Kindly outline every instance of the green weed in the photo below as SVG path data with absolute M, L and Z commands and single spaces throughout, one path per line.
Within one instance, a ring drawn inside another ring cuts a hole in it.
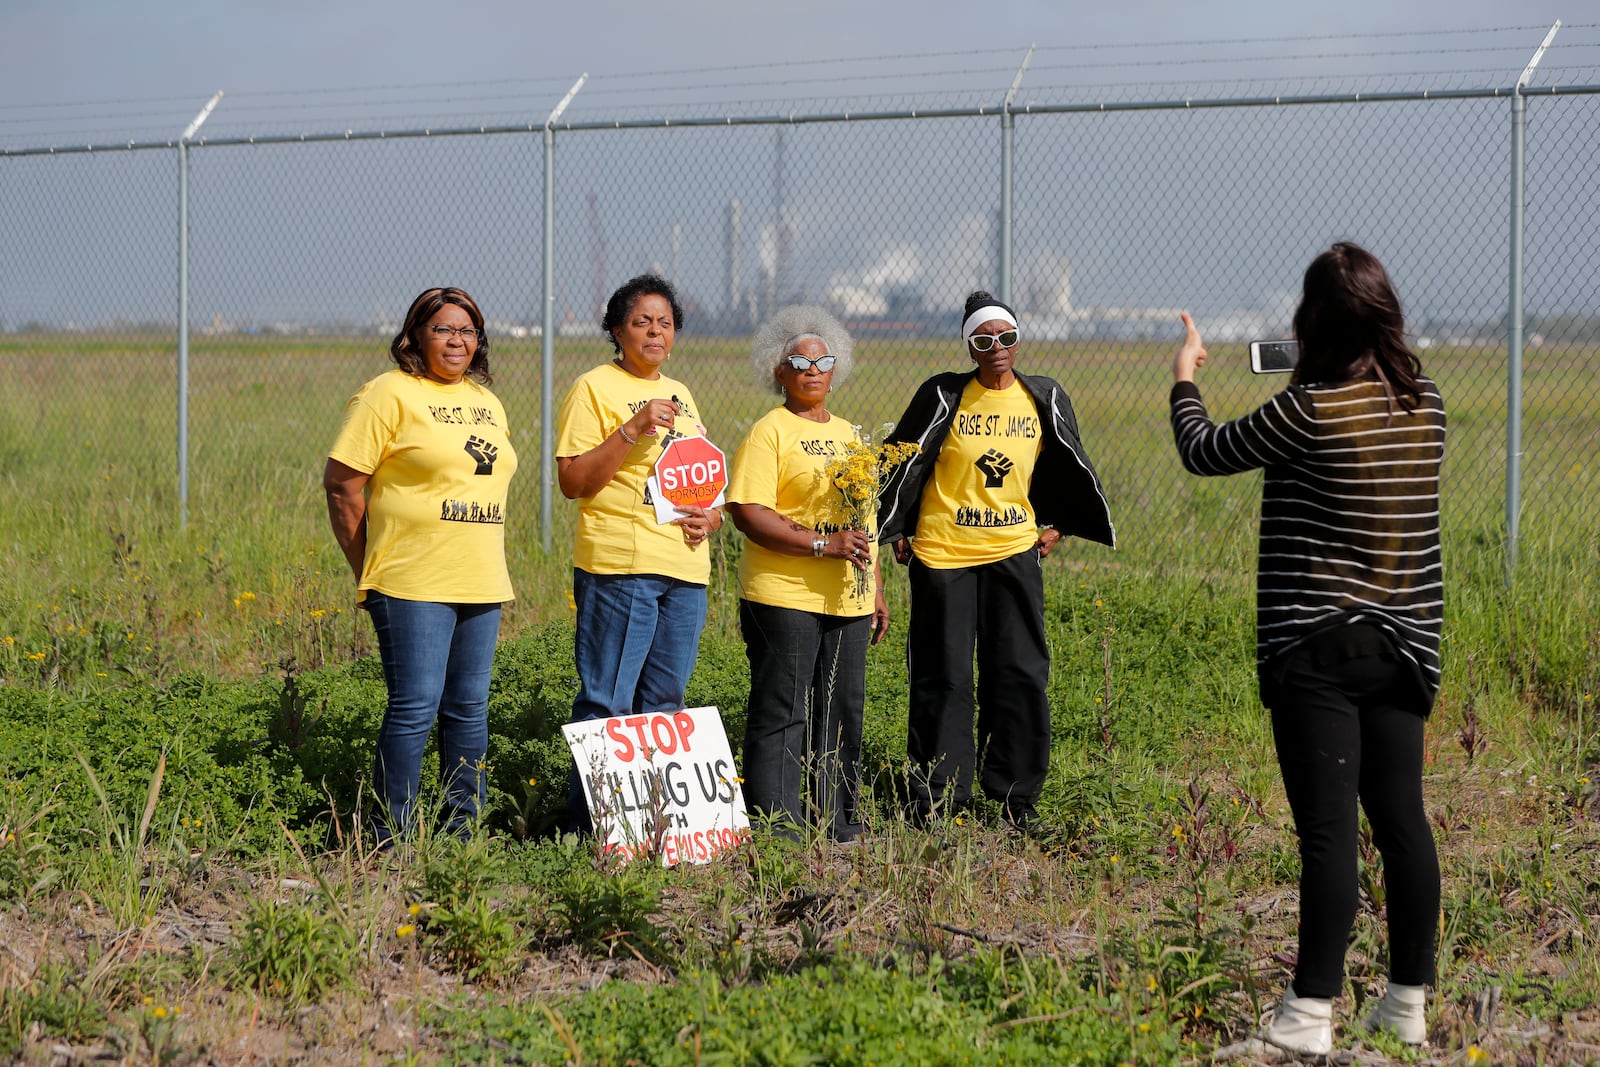
M 26 904 L 30 898 L 46 890 L 60 878 L 60 869 L 54 864 L 49 840 L 40 825 L 60 805 L 34 783 L 12 781 L 0 787 L 0 904 Z
M 84 1041 L 102 1036 L 107 1030 L 107 1012 L 99 995 L 84 981 L 84 977 L 63 964 L 47 962 L 41 965 L 18 986 L 0 986 L 0 1056 L 19 1056 L 25 1041 L 36 1027 L 44 1034 L 70 1041 Z
M 427 935 L 427 946 L 444 968 L 472 979 L 494 982 L 509 976 L 522 957 L 528 938 L 516 921 L 516 911 L 506 905 L 504 853 L 480 834 L 461 842 L 449 836 L 422 836 L 414 848 L 412 866 L 420 871 L 420 883 L 414 883 L 413 891 L 421 900 L 413 906 L 417 927 Z
M 591 867 L 574 869 L 563 876 L 556 887 L 553 912 L 567 939 L 587 950 L 609 955 L 635 955 L 652 962 L 664 961 L 672 950 L 669 932 L 656 920 L 661 910 L 661 869 L 645 863 L 632 863 L 612 872 Z
M 228 951 L 228 974 L 233 985 L 279 999 L 290 1013 L 348 985 L 360 957 L 356 941 L 342 919 L 319 895 L 298 899 L 281 899 L 270 896 L 256 896 L 245 904 L 242 925 Z

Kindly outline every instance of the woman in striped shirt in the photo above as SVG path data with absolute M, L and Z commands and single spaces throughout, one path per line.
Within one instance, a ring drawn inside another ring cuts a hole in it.
M 1270 710 L 1278 759 L 1301 846 L 1299 954 L 1293 979 L 1265 1035 L 1266 1044 L 1314 1055 L 1331 1050 L 1331 1001 L 1343 985 L 1344 953 L 1357 908 L 1357 800 L 1366 812 L 1383 861 L 1390 947 L 1389 989 L 1365 1025 L 1390 1029 L 1412 1045 L 1424 1043 L 1423 987 L 1434 980 L 1435 934 L 1440 895 L 1438 862 L 1420 788 L 1424 723 L 1438 689 L 1443 597 L 1438 514 L 1438 485 L 1446 418 L 1439 392 L 1405 342 L 1401 306 L 1382 263 L 1357 245 L 1339 242 L 1309 266 L 1293 329 L 1302 353 L 1290 385 L 1250 415 L 1219 425 L 1210 420 L 1193 377 L 1207 356 L 1193 320 L 1185 313 L 1186 340 L 1174 360 L 1171 417 L 1179 456 L 1190 473 L 1211 476 L 1265 469 L 1257 580 L 1257 662 L 1262 701 Z

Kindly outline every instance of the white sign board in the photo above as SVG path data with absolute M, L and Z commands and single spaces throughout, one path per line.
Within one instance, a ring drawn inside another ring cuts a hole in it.
M 665 865 L 706 862 L 736 847 L 750 835 L 740 781 L 718 710 L 714 706 L 677 711 L 617 716 L 563 725 L 562 730 L 575 760 L 596 833 L 603 836 L 608 849 L 628 859 L 657 856 Z

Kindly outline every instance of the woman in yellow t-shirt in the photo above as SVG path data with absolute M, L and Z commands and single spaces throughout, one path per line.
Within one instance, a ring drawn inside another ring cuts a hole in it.
M 1017 317 L 1004 302 L 980 290 L 967 297 L 961 334 L 974 372 L 939 374 L 922 384 L 888 441 L 917 443 L 921 452 L 890 473 L 879 496 L 880 541 L 894 543 L 897 560 L 908 565 L 911 601 L 907 648 L 910 689 L 907 751 L 913 766 L 913 816 L 927 818 L 965 805 L 981 758 L 980 784 L 1012 827 L 1029 829 L 1046 775 L 1051 741 L 1041 562 L 1067 533 L 1112 546 L 1115 537 L 1103 491 L 1083 448 L 1070 402 L 1059 382 L 1015 371 L 1019 340 Z
M 860 756 L 864 705 L 866 649 L 886 632 L 890 616 L 878 582 L 857 583 L 857 571 L 877 577 L 873 531 L 841 528 L 826 466 L 859 438 L 855 427 L 826 409 L 830 392 L 852 369 L 852 340 L 841 324 L 821 307 L 795 306 L 780 310 L 755 336 L 751 359 L 758 384 L 783 396 L 783 403 L 756 422 L 735 455 L 728 495 L 730 517 L 748 541 L 740 565 L 740 620 L 752 675 L 743 753 L 744 795 L 752 810 L 770 817 L 778 831 L 791 834 L 809 826 L 844 842 L 860 835 Z M 808 786 L 809 808 L 802 803 L 802 782 Z
M 648 482 L 664 444 L 675 437 L 706 436 L 696 403 L 685 384 L 662 373 L 684 313 L 672 285 L 655 274 L 632 278 L 609 297 L 602 324 L 617 357 L 579 376 L 563 401 L 558 418 L 556 457 L 561 492 L 580 503 L 574 556 L 575 654 L 580 686 L 571 721 L 682 708 L 706 613 L 710 536 L 723 524 L 720 508 L 680 507 L 681 517 L 669 523 L 659 523 Z M 575 767 L 569 790 L 568 828 L 587 832 L 592 826 Z
M 380 844 L 411 828 L 425 747 L 436 720 L 447 830 L 466 834 L 484 805 L 488 690 L 502 604 L 513 597 L 503 549 L 508 486 L 517 465 L 503 406 L 490 391 L 489 350 L 482 313 L 469 294 L 458 288 L 432 288 L 416 297 L 389 349 L 398 368 L 367 382 L 351 399 L 325 467 L 324 482 L 332 530 L 355 575 L 361 605 L 372 617 L 389 696 L 376 742 L 374 786 L 386 809 L 375 830 Z

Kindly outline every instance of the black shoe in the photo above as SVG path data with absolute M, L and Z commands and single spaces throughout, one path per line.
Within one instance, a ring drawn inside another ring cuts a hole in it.
M 1003 810 L 1003 817 L 1008 826 L 1023 836 L 1032 836 L 1038 828 L 1039 816 L 1033 802 L 1013 799 L 1006 803 Z

